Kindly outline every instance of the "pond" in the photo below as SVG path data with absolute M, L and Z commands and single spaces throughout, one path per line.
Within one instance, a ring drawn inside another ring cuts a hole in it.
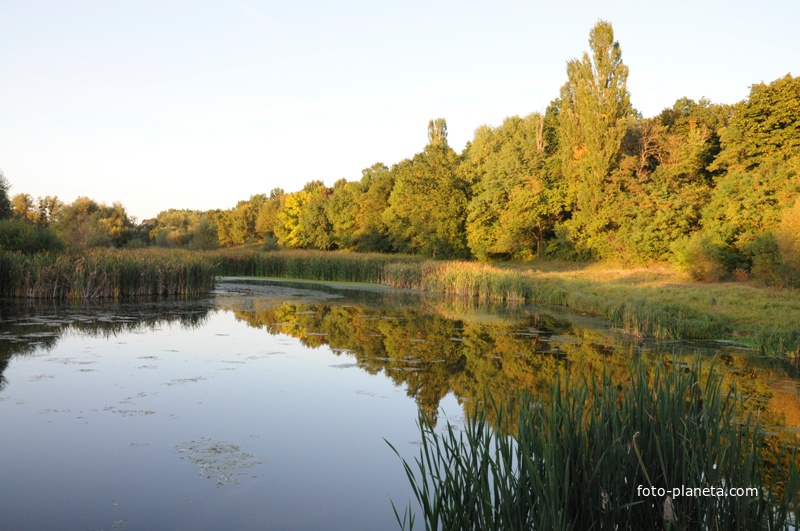
M 739 345 L 719 342 L 647 344 L 615 333 L 606 322 L 555 308 L 488 306 L 395 290 L 274 281 L 226 280 L 208 297 L 186 301 L 66 304 L 4 301 L 0 307 L 0 420 L 3 424 L 0 513 L 1 529 L 326 529 L 369 530 L 398 528 L 390 502 L 403 509 L 412 495 L 399 458 L 386 443 L 390 440 L 402 457 L 412 460 L 419 450 L 418 418 L 421 413 L 459 425 L 466 411 L 488 391 L 501 398 L 521 386 L 544 390 L 559 370 L 591 372 L 604 365 L 624 367 L 631 358 L 657 359 L 663 355 L 715 354 L 756 402 L 767 406 L 776 421 L 792 429 L 800 423 L 796 380 Z

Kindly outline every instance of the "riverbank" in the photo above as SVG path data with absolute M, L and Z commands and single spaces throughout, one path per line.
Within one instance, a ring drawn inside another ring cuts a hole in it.
M 294 278 L 309 280 L 368 283 L 488 301 L 515 303 L 543 303 L 568 307 L 574 311 L 604 318 L 620 331 L 633 336 L 663 339 L 728 339 L 743 343 L 771 356 L 795 357 L 800 346 L 800 290 L 765 288 L 750 282 L 696 283 L 670 265 L 628 269 L 597 263 L 543 262 L 489 264 L 477 262 L 428 260 L 420 256 L 316 251 L 262 251 L 240 249 L 199 252 L 160 249 L 102 250 L 81 252 L 25 255 L 13 252 L 0 252 L 0 296 L 57 299 L 121 298 L 135 296 L 187 296 L 210 292 L 216 275 Z
M 267 253 L 239 250 L 210 252 L 219 266 L 218 273 L 227 275 L 267 276 L 313 280 L 367 282 L 465 297 L 514 303 L 545 303 L 569 307 L 573 310 L 605 318 L 621 331 L 634 336 L 664 339 L 732 339 L 760 349 L 766 355 L 791 356 L 800 345 L 800 291 L 760 287 L 750 282 L 696 283 L 670 265 L 661 265 L 649 268 L 624 269 L 602 264 L 582 264 L 559 262 L 538 262 L 493 265 L 475 262 L 425 260 L 415 256 L 305 251 L 276 251 Z

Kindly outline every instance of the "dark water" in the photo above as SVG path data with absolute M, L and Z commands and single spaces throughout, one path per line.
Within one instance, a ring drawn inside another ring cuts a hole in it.
M 0 308 L 0 487 L 0 529 L 397 529 L 390 501 L 404 508 L 411 494 L 399 459 L 384 441 L 389 440 L 406 459 L 416 456 L 420 436 L 416 424 L 420 412 L 460 424 L 465 411 L 488 391 L 501 398 L 521 386 L 543 390 L 557 371 L 592 372 L 603 366 L 625 366 L 630 359 L 698 352 L 714 356 L 777 421 L 792 429 L 800 418 L 796 382 L 781 369 L 755 357 L 737 345 L 714 343 L 648 345 L 618 335 L 602 321 L 549 309 L 521 307 L 474 307 L 464 302 L 393 291 L 363 291 L 308 284 L 223 283 L 211 297 L 189 301 L 73 305 L 3 302 Z

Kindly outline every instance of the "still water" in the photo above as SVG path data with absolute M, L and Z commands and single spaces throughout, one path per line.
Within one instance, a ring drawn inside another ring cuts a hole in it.
M 412 495 L 399 458 L 386 444 L 389 440 L 407 460 L 419 452 L 417 420 L 421 412 L 459 425 L 466 409 L 487 391 L 499 397 L 522 386 L 542 390 L 558 370 L 593 370 L 602 365 L 624 365 L 630 358 L 693 351 L 717 355 L 733 375 L 741 375 L 754 399 L 770 405 L 781 422 L 790 424 L 799 409 L 795 381 L 734 345 L 720 343 L 648 345 L 620 336 L 602 321 L 549 309 L 470 306 L 463 302 L 388 290 L 370 291 L 315 285 L 230 280 L 219 284 L 212 296 L 190 301 L 157 301 L 113 304 L 45 305 L 4 301 L 0 307 L 0 483 L 0 529 L 246 529 L 373 530 L 398 528 L 390 502 L 403 509 Z

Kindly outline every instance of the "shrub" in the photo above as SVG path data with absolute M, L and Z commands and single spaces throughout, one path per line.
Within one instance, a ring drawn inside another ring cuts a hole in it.
M 677 240 L 670 246 L 676 263 L 696 281 L 715 282 L 721 280 L 727 273 L 722 261 L 722 246 L 712 241 L 712 239 L 700 233 L 696 233 L 691 236 Z
M 63 249 L 64 245 L 62 240 L 51 230 L 26 221 L 15 219 L 8 219 L 0 221 L 0 250 L 13 251 L 19 251 L 25 253 L 32 253 L 44 251 L 59 251 Z

